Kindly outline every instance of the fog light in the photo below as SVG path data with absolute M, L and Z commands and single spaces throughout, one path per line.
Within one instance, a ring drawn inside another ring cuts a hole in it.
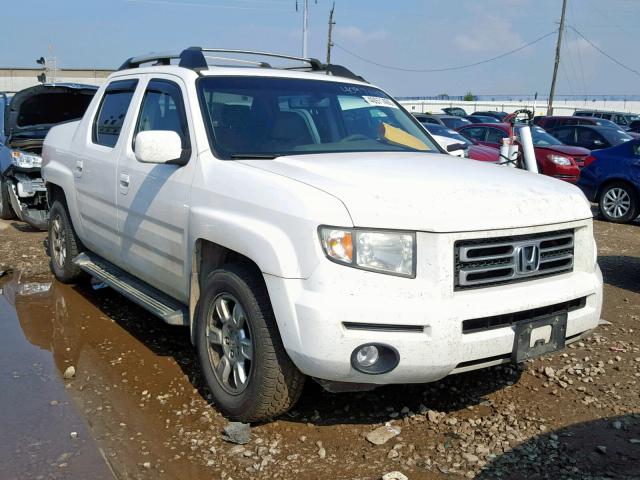
M 377 347 L 373 345 L 368 345 L 359 349 L 356 355 L 356 360 L 359 365 L 363 367 L 370 367 L 378 361 L 379 357 L 379 352 Z
M 399 363 L 400 359 L 398 351 L 393 346 L 376 343 L 369 343 L 358 346 L 352 351 L 351 358 L 351 364 L 354 369 L 363 373 L 375 375 L 386 373 L 396 368 Z

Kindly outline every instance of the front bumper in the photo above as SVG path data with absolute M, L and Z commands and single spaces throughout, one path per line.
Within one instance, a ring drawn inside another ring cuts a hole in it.
M 9 200 L 12 208 L 17 217 L 21 220 L 40 230 L 47 230 L 48 226 L 48 211 L 42 207 L 30 208 L 30 204 L 36 193 L 39 192 L 46 193 L 46 189 L 41 178 L 37 178 L 33 181 L 28 183 L 29 192 L 20 191 L 24 183 L 10 177 L 8 192 Z
M 598 267 L 594 268 L 592 248 L 586 253 L 592 226 L 583 223 L 576 231 L 576 258 L 573 272 L 514 284 L 453 292 L 452 244 L 456 239 L 467 238 L 470 234 L 418 234 L 418 270 L 416 279 L 408 279 L 346 268 L 328 261 L 322 263 L 308 280 L 288 279 L 264 275 L 285 347 L 293 362 L 305 374 L 330 381 L 381 384 L 431 382 L 451 374 L 511 361 L 514 339 L 514 328 L 510 326 L 463 334 L 462 324 L 464 320 L 513 313 L 585 298 L 585 306 L 569 312 L 567 324 L 567 343 L 598 326 L 602 304 L 602 278 Z M 359 372 L 352 367 L 350 360 L 353 350 L 360 345 L 373 342 L 389 345 L 399 351 L 400 361 L 397 367 L 388 373 L 373 375 Z

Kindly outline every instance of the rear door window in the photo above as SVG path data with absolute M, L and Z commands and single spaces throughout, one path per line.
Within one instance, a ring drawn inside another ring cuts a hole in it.
M 460 131 L 465 137 L 470 138 L 477 141 L 484 141 L 486 133 L 486 129 L 482 127 L 472 127 L 470 128 L 466 128 Z
M 601 148 L 605 145 L 605 141 L 603 137 L 597 132 L 593 130 L 586 128 L 580 128 L 577 133 L 577 138 L 578 144 L 586 146 L 588 148 Z
M 499 144 L 501 143 L 502 139 L 508 136 L 507 133 L 502 130 L 494 128 L 489 128 L 487 133 L 486 142 L 490 143 Z
M 565 127 L 556 129 L 552 132 L 553 136 L 562 142 L 566 144 L 570 144 L 570 145 L 574 144 L 574 128 L 568 127 Z
M 111 82 L 106 89 L 92 127 L 92 142 L 95 144 L 113 148 L 117 143 L 129 106 L 139 80 L 133 79 L 131 80 L 121 80 Z

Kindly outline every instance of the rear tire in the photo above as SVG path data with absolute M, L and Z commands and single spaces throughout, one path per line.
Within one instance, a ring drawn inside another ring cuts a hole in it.
M 202 294 L 197 307 L 195 320 L 197 353 L 203 374 L 219 411 L 232 420 L 247 422 L 264 421 L 285 413 L 296 403 L 303 389 L 305 376 L 297 369 L 285 351 L 276 323 L 264 281 L 259 272 L 249 266 L 241 264 L 229 264 L 211 272 L 203 282 Z
M 9 193 L 9 181 L 4 176 L 0 175 L 0 219 L 7 220 L 17 219 L 10 202 Z
M 615 223 L 627 223 L 632 221 L 638 217 L 639 211 L 638 209 L 639 205 L 637 191 L 630 185 L 623 182 L 616 182 L 608 184 L 604 187 L 598 200 L 598 204 L 601 215 L 608 221 Z
M 50 267 L 52 272 L 59 281 L 63 283 L 75 283 L 82 275 L 82 270 L 77 266 L 73 262 L 77 255 L 83 251 L 82 243 L 77 236 L 69 217 L 65 204 L 59 200 L 55 200 L 50 211 L 48 235 L 50 260 Z

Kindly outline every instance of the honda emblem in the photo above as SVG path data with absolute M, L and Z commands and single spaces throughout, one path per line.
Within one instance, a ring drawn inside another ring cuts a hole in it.
M 515 258 L 517 263 L 517 273 L 521 275 L 527 275 L 538 271 L 540 263 L 540 250 L 538 244 L 530 244 L 517 247 Z

